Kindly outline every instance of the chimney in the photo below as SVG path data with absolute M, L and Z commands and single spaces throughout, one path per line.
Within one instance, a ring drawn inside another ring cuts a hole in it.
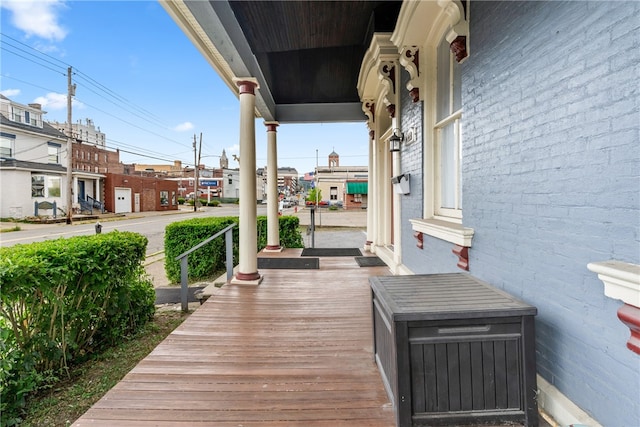
M 42 105 L 39 103 L 32 103 L 28 104 L 28 106 L 38 110 L 40 110 L 42 109 Z

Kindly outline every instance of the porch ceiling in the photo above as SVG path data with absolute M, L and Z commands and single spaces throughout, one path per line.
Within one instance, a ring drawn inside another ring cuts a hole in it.
M 365 121 L 356 87 L 359 70 L 373 33 L 393 31 L 401 5 L 401 1 L 296 1 L 160 0 L 164 7 L 200 50 L 233 91 L 238 93 L 232 78 L 256 77 L 260 85 L 256 101 L 257 114 L 267 119 L 283 122 L 320 122 Z

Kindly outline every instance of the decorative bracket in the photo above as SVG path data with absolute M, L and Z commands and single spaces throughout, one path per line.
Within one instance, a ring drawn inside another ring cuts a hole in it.
M 457 262 L 457 267 L 461 268 L 462 270 L 469 271 L 469 266 L 468 247 L 457 245 L 455 245 L 452 251 L 459 259 L 458 264 Z
M 396 63 L 393 61 L 383 61 L 379 63 L 378 72 L 378 77 L 383 87 L 384 91 L 384 102 L 387 106 L 395 103 L 396 87 Z
M 423 233 L 417 231 L 413 233 L 413 237 L 417 240 L 416 246 L 420 249 L 423 249 L 424 242 L 423 237 Z
M 417 46 L 406 46 L 401 49 L 399 60 L 402 66 L 406 69 L 410 76 L 410 79 L 406 86 L 407 90 L 409 90 L 413 102 L 419 101 L 419 91 L 420 85 L 419 74 L 419 50 Z
M 443 8 L 448 18 L 451 28 L 446 35 L 446 39 L 450 44 L 451 51 L 456 55 L 456 61 L 459 63 L 463 62 L 469 55 L 468 37 L 469 33 L 469 24 L 465 17 L 465 12 L 463 6 L 459 1 L 443 0 L 438 0 L 439 6 Z
M 367 116 L 368 120 L 367 124 L 370 129 L 373 129 L 373 125 L 375 122 L 375 104 L 374 100 L 370 99 L 365 99 L 362 103 L 362 110 L 365 114 Z

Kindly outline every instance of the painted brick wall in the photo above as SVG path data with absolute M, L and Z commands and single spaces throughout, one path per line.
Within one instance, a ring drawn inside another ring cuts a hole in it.
M 404 143 L 401 149 L 401 168 L 403 173 L 410 173 L 410 194 L 401 196 L 402 240 L 402 254 L 403 264 L 416 274 L 423 274 L 457 272 L 462 271 L 456 267 L 458 259 L 452 252 L 454 244 L 424 235 L 423 240 L 423 250 L 417 248 L 411 224 L 408 220 L 423 218 L 424 180 L 422 170 L 424 161 L 423 156 L 423 101 L 413 103 L 408 91 L 404 89 L 409 79 L 409 75 L 403 68 L 401 78 L 400 115 L 401 123 L 401 128 L 405 135 L 413 128 L 416 133 L 414 142 Z
M 470 256 L 470 273 L 508 291 L 539 308 L 536 322 L 538 373 L 605 426 L 640 426 L 640 357 L 624 347 L 630 331 L 615 317 L 621 303 L 604 296 L 602 283 L 586 266 L 589 262 L 613 259 L 640 264 L 640 171 L 639 104 L 640 55 L 640 2 L 471 2 L 471 55 L 463 66 L 463 209 L 465 225 L 476 229 Z

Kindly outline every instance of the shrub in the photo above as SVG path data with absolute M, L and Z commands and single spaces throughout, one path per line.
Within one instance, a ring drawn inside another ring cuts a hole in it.
M 230 225 L 238 222 L 238 217 L 206 217 L 177 222 L 168 225 L 165 230 L 165 269 L 168 279 L 173 282 L 180 282 L 180 261 L 175 261 L 176 257 Z M 206 278 L 218 271 L 224 269 L 226 252 L 225 245 L 225 238 L 221 236 L 188 256 L 188 269 L 190 278 Z M 238 241 L 239 231 L 237 227 L 233 230 L 233 249 L 234 265 L 238 258 Z
M 84 359 L 90 354 L 118 342 L 123 337 L 134 332 L 146 323 L 154 314 L 155 291 L 142 266 L 147 243 L 146 237 L 135 233 L 115 232 L 0 248 L 0 282 L 1 286 L 0 329 L 2 363 L 0 373 L 2 423 L 17 417 L 24 403 L 24 395 L 41 387 L 47 376 L 58 373 L 72 364 Z
M 189 249 L 232 224 L 239 223 L 238 217 L 208 217 L 204 218 L 196 218 L 170 224 L 165 228 L 165 269 L 168 279 L 175 283 L 180 282 L 180 262 L 174 259 Z M 226 250 L 224 237 L 220 236 L 188 256 L 188 271 L 190 279 L 195 280 L 208 278 L 217 273 L 225 270 Z M 281 216 L 279 220 L 281 246 L 291 248 L 304 246 L 299 229 L 299 218 L 291 216 Z M 261 250 L 267 245 L 267 219 L 264 215 L 257 218 L 257 251 Z M 233 231 L 233 251 L 234 265 L 238 263 L 239 243 L 239 230 L 236 226 Z
M 178 198 L 177 200 L 179 205 L 184 205 L 185 201 L 185 198 Z

